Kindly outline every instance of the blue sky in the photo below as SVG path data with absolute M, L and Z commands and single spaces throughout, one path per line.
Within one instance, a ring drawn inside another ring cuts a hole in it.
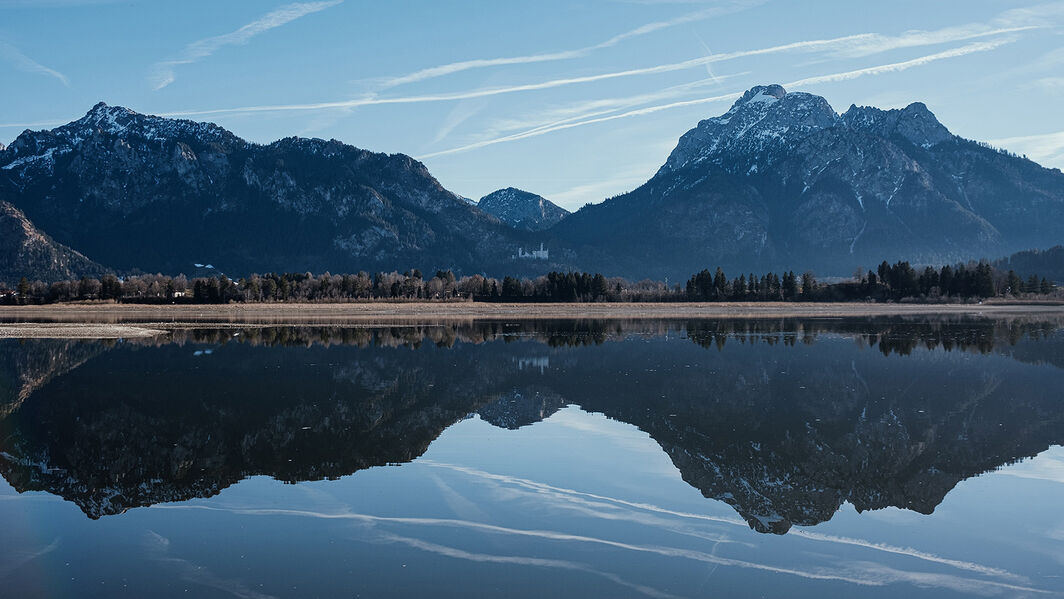
M 756 84 L 772 83 L 824 95 L 840 113 L 852 103 L 892 108 L 923 100 L 954 133 L 1000 145 L 1057 168 L 1064 164 L 1064 4 L 995 0 L 858 2 L 761 0 L 635 0 L 480 2 L 326 0 L 290 3 L 262 1 L 0 0 L 0 142 L 9 143 L 25 128 L 48 128 L 78 118 L 99 100 L 143 112 L 213 121 L 250 140 L 262 143 L 293 135 L 334 138 L 369 150 L 406 153 L 423 160 L 445 187 L 473 199 L 508 185 L 539 193 L 570 209 L 633 189 L 652 175 L 683 133 L 702 119 L 724 113 L 739 93 Z

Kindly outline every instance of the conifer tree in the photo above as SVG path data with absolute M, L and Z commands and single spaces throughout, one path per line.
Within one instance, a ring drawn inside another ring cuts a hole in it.
M 30 285 L 28 279 L 25 277 L 21 277 L 16 287 L 16 291 L 18 295 L 18 302 L 21 304 L 25 304 L 30 291 Z

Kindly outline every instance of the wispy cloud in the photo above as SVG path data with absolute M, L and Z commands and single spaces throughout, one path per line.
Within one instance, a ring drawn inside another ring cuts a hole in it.
M 421 159 L 467 151 L 503 143 L 594 124 L 646 115 L 677 108 L 733 100 L 740 96 L 742 92 L 737 91 L 732 93 L 649 106 L 620 113 L 538 127 L 527 131 L 480 141 L 449 149 L 420 156 Z M 823 83 L 842 81 L 867 76 L 898 72 L 946 59 L 992 50 L 1014 40 L 1008 38 L 986 42 L 980 42 L 906 61 L 811 77 L 787 83 L 785 87 L 800 87 Z
M 1064 168 L 1064 131 L 1051 133 L 994 139 L 988 142 L 995 146 L 1001 147 L 1026 156 L 1032 160 L 1044 165 Z
M 1019 19 L 1009 19 L 1007 28 L 983 24 L 970 24 L 929 31 L 910 31 L 891 36 L 874 33 L 856 34 L 829 39 L 804 41 L 755 50 L 710 55 L 697 59 L 642 69 L 632 69 L 620 72 L 616 76 L 627 76 L 680 70 L 738 58 L 796 50 L 828 50 L 839 56 L 862 57 L 891 50 L 964 41 L 977 38 L 1041 28 L 1040 24 L 1017 24 Z M 387 88 L 477 68 L 546 62 L 582 57 L 595 50 L 612 46 L 628 39 L 677 25 L 696 21 L 737 10 L 735 7 L 715 7 L 671 20 L 648 24 L 617 36 L 599 44 L 574 50 L 514 57 L 470 60 L 432 67 L 384 80 L 381 87 Z M 1002 21 L 1000 16 L 995 22 Z
M 555 127 L 561 124 L 614 113 L 634 106 L 688 96 L 698 89 L 715 86 L 729 79 L 745 76 L 750 72 L 745 71 L 671 86 L 652 91 L 646 94 L 614 98 L 601 98 L 552 107 L 539 113 L 524 114 L 514 117 L 495 119 L 479 135 L 484 138 L 492 138 L 510 134 L 515 131 L 533 131 L 543 128 Z
M 1064 5 L 1060 2 L 1007 10 L 983 23 L 971 23 L 947 27 L 935 30 L 910 30 L 894 36 L 886 36 L 871 34 L 866 37 L 838 50 L 837 55 L 852 57 L 861 57 L 892 50 L 931 45 L 950 43 L 1003 34 L 1055 27 L 1064 16 Z
M 1015 38 L 1007 37 L 991 41 L 975 43 L 933 54 L 905 61 L 844 72 L 806 78 L 792 82 L 786 85 L 797 87 L 855 79 L 860 77 L 888 73 L 898 72 L 946 59 L 964 56 L 975 53 L 993 50 L 1015 41 Z
M 286 24 L 307 15 L 327 9 L 343 2 L 343 0 L 328 0 L 315 2 L 295 3 L 283 6 L 268 13 L 262 17 L 229 33 L 196 41 L 186 46 L 177 59 L 159 62 L 153 66 L 150 78 L 155 90 L 164 88 L 176 79 L 175 67 L 196 62 L 212 55 L 220 49 L 226 46 L 245 44 L 258 35 Z
M 995 22 L 1003 26 L 1020 26 L 1033 25 L 1047 27 L 1057 24 L 1060 19 L 1064 19 L 1064 4 L 1057 2 L 1050 2 L 1041 4 L 1007 10 L 996 18 Z
M 452 131 L 484 109 L 488 101 L 482 97 L 468 101 L 458 102 L 444 119 L 432 141 L 429 143 L 438 143 L 450 135 Z
M 1010 476 L 1020 478 L 1046 481 L 1064 484 L 1064 453 L 1056 449 L 1047 452 L 1034 459 L 1025 461 L 1008 467 L 997 472 L 996 476 Z M 1054 137 L 1057 151 L 1064 152 L 1064 131 L 1046 136 L 1032 136 L 1036 137 Z
M 171 566 L 182 580 L 209 588 L 224 592 L 240 599 L 275 599 L 274 596 L 257 591 L 239 580 L 220 577 L 198 563 L 170 555 L 171 543 L 169 539 L 153 531 L 146 532 L 145 543 L 148 554 L 154 560 Z
M 839 570 L 811 568 L 803 572 L 721 557 L 716 554 L 716 547 L 710 554 L 664 546 L 640 545 L 553 533 L 542 538 L 594 542 L 615 548 L 690 559 L 720 565 L 757 569 L 812 578 L 840 580 L 862 585 L 880 585 L 907 583 L 919 586 L 937 586 L 974 594 L 994 595 L 1008 590 L 1042 594 L 1046 591 L 1028 586 L 1032 583 L 1028 578 L 1005 570 L 967 561 L 948 558 L 909 547 L 902 547 L 855 538 L 831 535 L 795 528 L 787 535 L 843 547 L 855 547 L 875 552 L 901 556 L 999 580 L 973 579 L 947 574 L 898 570 L 880 564 L 863 561 L 840 564 Z M 594 517 L 606 517 L 613 507 L 623 510 L 625 521 L 638 521 L 632 516 L 644 511 L 668 517 L 699 522 L 729 524 L 746 529 L 746 522 L 737 518 L 725 518 L 668 509 L 652 504 L 630 501 L 551 485 L 518 477 L 491 473 L 470 467 L 420 460 L 420 464 L 451 470 L 494 483 L 527 490 L 537 503 L 572 504 L 592 508 L 588 514 Z M 717 543 L 735 543 L 726 536 L 717 534 Z M 511 529 L 487 530 L 496 533 L 514 533 Z M 542 531 L 519 531 L 523 534 L 541 535 Z
M 1064 91 L 1064 77 L 1043 77 L 1045 78 L 1040 78 L 1034 81 L 1034 85 L 1046 91 L 1057 92 Z
M 742 11 L 765 3 L 765 0 L 736 0 L 729 3 L 720 4 L 668 20 L 653 22 L 614 36 L 603 42 L 591 47 L 591 50 L 606 48 L 616 45 L 623 41 L 680 25 L 696 22 L 715 17 Z
M 789 534 L 811 540 L 843 545 L 854 546 L 881 552 L 905 556 L 928 562 L 949 566 L 957 569 L 964 570 L 987 576 L 995 577 L 1013 581 L 1017 583 L 1029 584 L 1032 582 L 1027 578 L 1002 569 L 962 560 L 958 560 L 942 557 L 935 554 L 917 550 L 910 547 L 902 547 L 881 543 L 877 543 L 854 538 L 823 534 L 801 529 L 789 530 Z
M 497 138 L 483 140 L 469 144 L 417 157 L 422 159 L 468 151 L 502 143 L 510 142 L 560 131 L 599 123 L 645 115 L 672 109 L 737 99 L 743 92 L 733 92 L 728 94 L 675 102 L 636 109 L 621 113 L 539 127 L 534 129 Z
M 1039 29 L 1041 25 L 1026 25 L 1003 27 L 992 27 L 981 24 L 971 24 L 930 31 L 910 31 L 894 36 L 887 36 L 876 34 L 869 34 L 839 47 L 833 54 L 839 56 L 860 58 L 893 50 L 960 42 L 980 38 Z
M 34 60 L 23 53 L 15 46 L 6 42 L 0 41 L 0 58 L 22 71 L 39 73 L 53 77 L 58 80 L 65 86 L 69 86 L 69 81 L 66 75 L 54 69 L 48 67 Z
M 603 577 L 617 584 L 651 597 L 662 599 L 676 597 L 648 586 L 631 583 L 614 574 L 597 570 L 584 564 L 571 561 L 534 557 L 499 555 L 467 551 L 400 535 L 383 535 L 385 541 L 404 544 L 413 548 L 451 558 L 480 563 L 498 563 L 530 567 L 549 568 L 578 571 Z
M 739 517 L 721 517 L 671 510 L 647 503 L 633 502 L 616 498 L 552 485 L 519 477 L 492 473 L 470 467 L 421 459 L 418 464 L 451 470 L 494 483 L 522 488 L 532 492 L 538 498 L 546 498 L 570 504 L 578 504 L 591 508 L 598 518 L 605 517 L 610 505 L 644 511 L 666 516 L 672 516 L 700 521 L 729 524 L 744 527 L 749 525 Z
M 442 528 L 527 541 L 566 544 L 692 561 L 709 565 L 747 569 L 808 579 L 840 581 L 865 586 L 901 584 L 948 589 L 968 594 L 1047 593 L 1031 585 L 1026 577 L 1001 569 L 904 547 L 795 529 L 788 536 L 832 547 L 842 559 L 830 558 L 830 565 L 799 564 L 787 567 L 721 555 L 717 549 L 732 548 L 736 551 L 757 550 L 755 546 L 733 539 L 720 529 L 721 525 L 745 529 L 749 526 L 742 519 L 674 510 L 651 504 L 591 493 L 508 475 L 487 472 L 474 468 L 422 459 L 415 464 L 460 473 L 484 483 L 493 490 L 497 501 L 521 501 L 553 512 L 557 508 L 572 509 L 583 517 L 622 521 L 627 525 L 642 525 L 677 534 L 689 535 L 714 543 L 711 553 L 672 544 L 645 544 L 560 530 L 509 527 L 480 521 L 449 518 L 382 516 L 353 512 L 342 506 L 335 512 L 281 508 L 249 508 L 183 504 L 155 506 L 150 509 L 223 511 L 247 516 L 307 518 L 347 522 L 379 531 L 382 541 L 403 543 L 418 549 L 469 561 L 579 570 L 604 575 L 587 564 L 514 555 L 500 555 L 440 545 L 390 530 Z M 932 565 L 959 571 L 961 575 L 921 570 L 906 570 L 859 558 L 863 551 L 915 560 L 926 566 Z M 551 522 L 566 523 L 568 518 L 556 518 Z M 617 578 L 617 583 L 637 588 Z M 359 538 L 365 540 L 361 527 Z
M 952 34 L 883 36 L 878 34 L 858 34 L 826 39 L 805 40 L 756 49 L 717 53 L 682 61 L 576 77 L 560 78 L 513 86 L 477 89 L 446 93 L 390 97 L 382 97 L 372 94 L 345 100 L 297 104 L 282 104 L 171 112 L 162 116 L 202 116 L 245 113 L 307 111 L 356 108 L 364 106 L 454 101 L 541 90 L 639 76 L 654 75 L 682 71 L 731 60 L 789 52 L 849 52 L 856 48 L 863 54 L 889 50 L 916 45 L 918 38 L 934 44 L 969 40 L 975 38 L 1023 31 L 1034 26 L 973 30 L 969 28 L 951 28 Z
M 90 5 L 112 4 L 124 1 L 125 0 L 0 0 L 0 9 L 52 8 L 57 8 Z
M 637 75 L 668 72 L 680 69 L 673 65 L 663 65 L 656 67 L 614 72 L 579 77 L 556 79 L 507 87 L 483 88 L 449 93 L 388 97 L 378 97 L 371 95 L 345 100 L 313 103 L 264 105 L 229 108 L 170 112 L 159 116 L 208 116 L 212 115 L 266 112 L 310 111 L 336 109 L 348 109 L 367 106 L 410 104 L 467 100 L 522 92 L 542 90 L 582 83 L 586 83 Z
M 896 49 L 957 42 L 982 37 L 1039 28 L 1045 25 L 1037 18 L 1047 11 L 1031 14 L 1008 11 L 989 24 L 975 23 L 929 31 L 915 30 L 892 36 L 872 33 L 773 47 L 747 54 L 742 52 L 705 57 L 704 61 L 687 61 L 673 65 L 682 69 L 756 54 L 798 49 L 813 49 L 834 46 L 833 51 L 838 56 L 861 57 Z M 381 90 L 474 69 L 556 61 L 583 57 L 597 50 L 614 46 L 626 40 L 681 25 L 740 11 L 762 2 L 737 3 L 712 7 L 680 16 L 674 19 L 650 23 L 615 36 L 597 44 L 581 48 L 549 53 L 460 61 L 418 70 L 404 75 L 383 79 L 380 84 Z M 639 74 L 639 70 L 630 70 L 627 74 Z
M 586 202 L 588 198 L 594 198 L 595 201 L 633 189 L 645 182 L 654 171 L 655 166 L 647 170 L 640 169 L 636 175 L 629 175 L 613 176 L 606 180 L 574 186 L 561 192 L 549 194 L 549 199 L 556 204 L 573 209 L 579 208 L 582 202 Z
M 29 563 L 37 559 L 54 551 L 59 545 L 60 539 L 56 538 L 48 545 L 38 551 L 30 552 L 19 552 L 14 555 L 7 555 L 5 562 L 0 567 L 0 580 L 2 580 L 11 573 L 17 571 Z
M 697 90 L 709 87 L 719 87 L 724 81 L 751 74 L 747 71 L 723 75 L 718 75 L 641 94 L 619 97 L 593 99 L 550 108 L 536 113 L 522 114 L 515 118 L 496 119 L 487 129 L 483 136 L 492 137 L 511 131 L 543 127 L 611 113 L 619 110 L 644 104 L 663 101 L 688 95 Z
M 973 579 L 947 574 L 900 570 L 872 562 L 843 563 L 839 568 L 812 567 L 790 568 L 726 557 L 711 553 L 664 545 L 645 545 L 589 536 L 546 530 L 519 529 L 483 523 L 452 519 L 407 517 L 384 517 L 349 512 L 329 513 L 289 509 L 232 509 L 195 505 L 156 506 L 152 509 L 222 511 L 251 516 L 290 516 L 332 520 L 347 520 L 373 525 L 381 524 L 457 528 L 488 534 L 561 542 L 587 544 L 619 550 L 792 576 L 806 579 L 839 581 L 864 586 L 881 586 L 904 583 L 927 587 L 940 587 L 970 594 L 993 595 L 1007 590 L 1041 594 L 1047 591 L 1033 587 L 985 579 Z M 570 568 L 574 563 L 555 560 L 474 553 L 432 544 L 408 537 L 385 533 L 381 537 L 387 541 L 398 541 L 424 550 L 448 554 L 452 557 L 487 562 L 506 563 L 545 567 Z M 693 517 L 700 520 L 721 521 L 725 520 L 656 508 L 658 513 Z M 615 499 L 618 505 L 641 507 L 645 505 Z M 721 543 L 732 543 L 727 537 L 719 535 L 709 540 Z M 599 496 L 574 491 L 572 499 Z M 943 560 L 937 563 L 956 567 L 967 563 Z M 996 570 L 980 571 L 974 568 L 963 569 L 993 576 Z M 884 550 L 879 545 L 870 543 L 861 545 L 869 549 Z M 929 554 L 904 553 L 920 559 Z M 542 484 L 544 490 L 563 490 Z M 831 536 L 815 540 L 832 541 Z
M 291 516 L 327 520 L 350 521 L 367 524 L 386 524 L 467 529 L 485 533 L 551 540 L 594 544 L 624 548 L 630 547 L 626 544 L 595 537 L 545 530 L 519 529 L 468 520 L 445 518 L 382 516 L 343 511 L 333 513 L 308 510 L 281 508 L 226 508 L 203 505 L 173 505 L 171 506 L 154 506 L 154 509 L 220 511 L 252 516 Z M 731 540 L 718 536 L 702 536 L 701 538 L 718 542 L 731 543 Z
M 23 123 L 0 123 L 0 129 L 10 128 L 13 129 L 30 129 L 40 127 L 50 127 L 62 125 L 68 121 L 60 120 L 50 120 L 48 121 L 43 121 Z
M 575 49 L 553 52 L 507 57 L 465 60 L 422 69 L 403 75 L 387 78 L 380 81 L 380 90 L 475 69 L 547 62 L 572 59 L 586 56 L 595 51 L 615 46 L 624 41 L 680 25 L 704 20 L 710 18 L 740 11 L 755 5 L 762 4 L 765 0 L 747 0 L 707 8 L 680 16 L 673 19 L 651 22 L 614 36 L 602 42 L 593 45 Z

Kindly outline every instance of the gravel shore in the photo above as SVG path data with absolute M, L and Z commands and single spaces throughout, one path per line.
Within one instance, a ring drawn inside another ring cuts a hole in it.
M 136 338 L 150 337 L 166 333 L 167 331 L 135 326 L 110 324 L 68 323 L 5 323 L 0 325 L 0 339 L 7 338 L 69 339 L 103 339 Z
M 1064 305 L 999 303 L 971 304 L 775 303 L 545 303 L 409 302 L 403 303 L 368 302 L 358 303 L 183 305 L 149 305 L 98 303 L 0 307 L 0 338 L 125 338 L 154 336 L 169 330 L 199 326 L 278 325 L 288 324 L 369 326 L 374 324 L 419 323 L 484 320 L 576 319 L 627 319 L 770 318 L 835 318 L 846 317 L 962 315 L 992 317 L 1034 316 L 1064 317 Z

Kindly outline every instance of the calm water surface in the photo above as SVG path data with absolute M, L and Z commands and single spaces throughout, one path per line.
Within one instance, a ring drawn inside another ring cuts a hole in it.
M 14 597 L 645 597 L 825 597 L 1064 596 L 1064 323 L 1033 320 L 846 319 L 660 322 L 544 322 L 362 328 L 280 327 L 183 331 L 152 341 L 0 340 L 0 595 Z

